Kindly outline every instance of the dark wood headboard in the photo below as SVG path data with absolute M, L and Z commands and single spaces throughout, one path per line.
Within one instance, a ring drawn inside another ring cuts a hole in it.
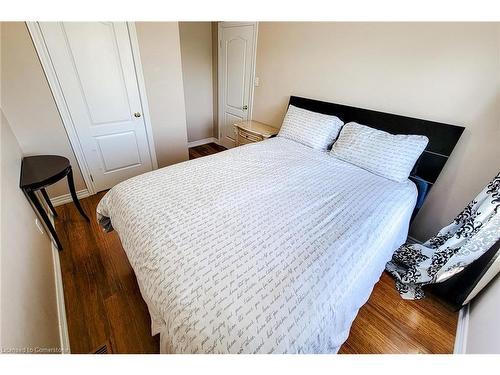
M 430 189 L 437 179 L 464 130 L 464 127 L 430 121 L 370 110 L 295 96 L 291 96 L 289 104 L 312 111 L 324 114 L 334 115 L 341 119 L 344 123 L 355 122 L 394 134 L 409 134 L 424 135 L 428 137 L 429 142 L 425 150 L 417 161 L 410 175 L 410 179 L 415 183 L 418 189 L 418 200 L 412 218 L 413 219 L 425 200 Z

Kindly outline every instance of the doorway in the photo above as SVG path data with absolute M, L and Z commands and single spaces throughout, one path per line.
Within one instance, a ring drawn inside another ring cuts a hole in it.
M 134 49 L 135 25 L 122 22 L 42 22 L 27 24 L 53 93 L 73 149 L 77 158 L 90 194 L 108 189 L 120 182 L 134 176 L 157 168 L 156 157 L 152 140 L 152 133 L 148 119 L 146 95 L 140 89 L 142 74 L 140 62 Z
M 218 120 L 218 134 L 220 144 L 227 148 L 235 147 L 235 133 L 234 124 L 241 121 L 250 120 L 252 115 L 257 35 L 257 23 L 253 22 L 248 23 L 242 22 L 220 22 L 218 33 L 219 38 L 218 65 L 218 99 L 219 103 Z
M 179 26 L 183 73 L 184 92 L 186 107 L 186 117 L 188 140 L 188 147 L 192 148 L 211 143 L 216 143 L 227 148 L 234 147 L 234 122 L 251 119 L 253 96 L 257 28 L 258 24 L 254 22 L 180 22 Z

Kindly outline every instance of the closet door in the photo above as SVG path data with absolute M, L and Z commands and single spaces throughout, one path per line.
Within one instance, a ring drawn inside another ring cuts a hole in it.
M 40 29 L 75 129 L 96 191 L 108 189 L 120 182 L 136 175 L 152 170 L 152 163 L 142 108 L 128 29 L 126 23 L 98 22 L 67 22 L 62 23 L 40 23 Z

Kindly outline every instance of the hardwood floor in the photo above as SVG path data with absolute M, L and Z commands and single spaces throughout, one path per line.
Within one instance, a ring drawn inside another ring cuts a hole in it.
M 90 225 L 81 217 L 73 204 L 67 204 L 56 208 L 59 216 L 56 220 L 56 229 L 63 246 L 60 256 L 71 353 L 89 353 L 105 343 L 109 343 L 109 350 L 115 353 L 159 353 L 159 337 L 150 337 L 150 321 L 148 309 L 140 294 L 136 279 L 116 232 L 104 233 L 95 221 L 95 209 L 104 193 L 99 194 L 80 200 L 81 204 L 91 219 Z
M 388 273 L 384 272 L 381 278 L 374 288 L 369 300 L 360 310 L 352 326 L 348 340 L 344 343 L 339 352 L 347 354 L 364 353 L 437 353 L 444 354 L 453 352 L 458 315 L 436 298 L 429 294 L 423 299 L 418 301 L 402 300 L 395 289 L 393 279 Z
M 136 279 L 116 232 L 104 233 L 93 219 L 90 224 L 86 223 L 71 203 L 56 208 L 59 216 L 56 220 L 56 227 L 64 249 L 60 253 L 71 353 L 91 353 L 104 344 L 108 344 L 108 351 L 115 353 L 159 353 L 159 336 L 150 337 L 150 319 L 147 307 L 140 294 Z M 361 308 L 351 330 L 349 338 L 341 348 L 340 353 L 452 353 L 457 315 L 431 296 L 421 301 L 403 301 L 395 290 L 391 277 L 385 273 L 376 285 L 368 303 Z M 104 192 L 81 200 L 81 204 L 90 217 L 95 218 L 95 209 Z M 222 150 L 219 145 L 209 144 L 190 149 L 191 159 Z
M 226 148 L 215 143 L 209 143 L 207 144 L 206 144 L 190 148 L 189 149 L 189 158 L 192 159 L 216 153 L 222 151 L 226 150 Z

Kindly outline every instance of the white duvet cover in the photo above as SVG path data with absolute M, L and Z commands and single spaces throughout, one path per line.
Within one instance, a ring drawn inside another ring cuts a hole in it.
M 161 353 L 335 353 L 346 339 L 358 310 L 366 301 L 394 250 L 405 241 L 410 218 L 416 199 L 416 188 L 412 182 L 398 183 L 378 176 L 327 154 L 279 137 L 153 171 L 122 182 L 104 196 L 96 210 L 103 224 L 108 217 L 121 239 L 152 317 L 152 334 L 161 333 Z

